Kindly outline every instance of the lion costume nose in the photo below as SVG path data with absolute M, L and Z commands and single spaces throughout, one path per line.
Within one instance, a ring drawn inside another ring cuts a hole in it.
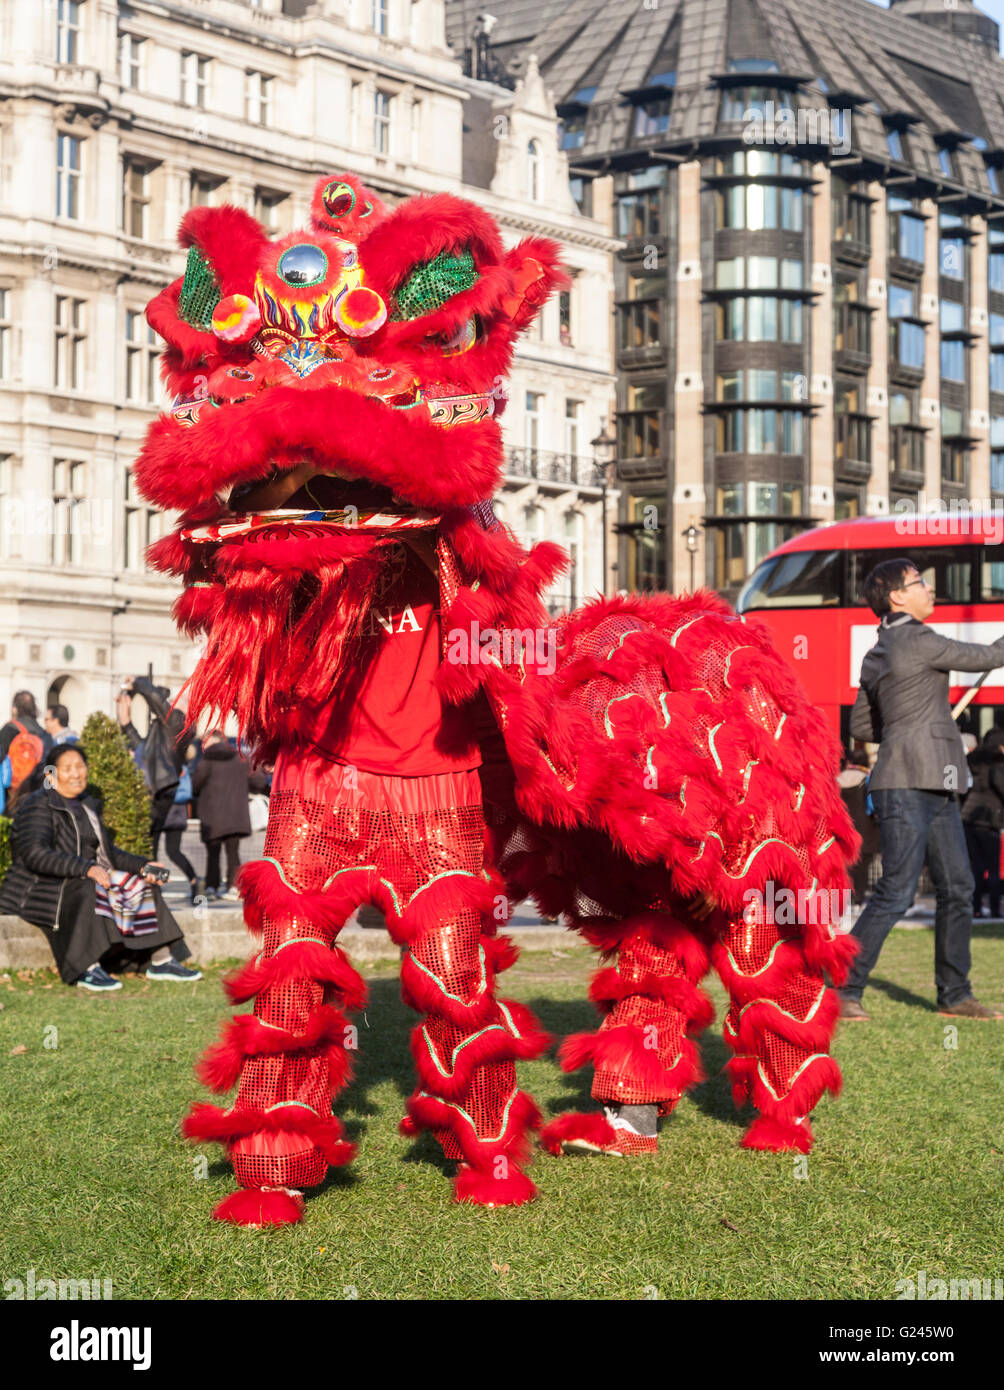
M 358 286 L 346 291 L 336 302 L 334 314 L 336 323 L 345 334 L 352 337 L 366 337 L 376 332 L 387 320 L 387 308 L 383 298 L 375 291 L 365 286 Z

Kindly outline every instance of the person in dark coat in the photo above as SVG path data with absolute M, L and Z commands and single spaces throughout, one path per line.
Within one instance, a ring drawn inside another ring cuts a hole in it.
M 152 871 L 162 867 L 116 847 L 110 831 L 102 824 L 98 804 L 86 794 L 87 762 L 80 745 L 64 744 L 51 751 L 43 785 L 33 790 L 27 783 L 17 797 L 11 835 L 13 862 L 0 887 L 0 912 L 18 916 L 44 930 L 63 981 L 98 992 L 122 987 L 108 972 L 128 962 L 145 967 L 149 979 L 197 980 L 202 974 L 178 963 L 191 955 L 178 925 L 164 903 Z M 152 887 L 156 907 L 157 929 L 135 936 L 123 935 L 112 918 L 97 912 L 97 887 L 110 887 L 109 868 L 142 875 Z
M 973 913 L 980 917 L 984 892 L 989 898 L 990 917 L 1001 917 L 1001 891 L 1000 862 L 1001 830 L 1004 825 L 1004 728 L 994 727 L 989 730 L 982 743 L 967 756 L 973 784 L 966 797 L 961 811 L 974 881 Z
M 147 677 L 129 677 L 124 682 L 116 702 L 119 723 L 134 753 L 142 746 L 143 769 L 151 792 L 151 815 L 150 836 L 155 854 L 159 838 L 171 813 L 175 795 L 185 763 L 185 755 L 193 734 L 180 710 L 170 708 L 170 691 L 167 687 L 154 685 Z M 139 695 L 146 702 L 149 712 L 149 728 L 146 738 L 142 739 L 132 722 L 131 715 L 133 695 Z M 194 894 L 194 876 L 189 865 L 184 871 L 188 877 Z
M 203 742 L 203 756 L 192 775 L 193 796 L 196 800 L 202 839 L 207 846 L 206 894 L 235 901 L 238 896 L 234 883 L 240 863 L 239 840 L 250 835 L 249 793 L 251 789 L 263 790 L 266 784 L 262 773 L 252 774 L 247 763 L 236 748 L 229 743 L 222 731 L 217 729 L 207 734 Z M 226 890 L 220 890 L 220 867 L 221 851 L 226 854 Z

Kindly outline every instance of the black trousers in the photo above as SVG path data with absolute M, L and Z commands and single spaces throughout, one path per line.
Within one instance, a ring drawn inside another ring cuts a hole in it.
M 206 841 L 207 856 L 206 885 L 207 889 L 220 889 L 220 866 L 221 850 L 225 851 L 226 859 L 226 888 L 232 887 L 240 864 L 239 851 L 239 836 L 235 835 Z
M 182 872 L 191 884 L 196 878 L 196 872 L 191 862 L 181 850 L 183 832 L 180 828 L 155 831 L 152 835 L 152 858 L 156 861 L 158 857 L 158 844 L 160 832 L 164 834 L 166 855 Z
M 973 907 L 974 915 L 979 916 L 984 892 L 988 895 L 991 914 L 995 918 L 1001 916 L 1000 839 L 1000 830 L 982 825 L 966 823 L 964 827 L 974 881 Z

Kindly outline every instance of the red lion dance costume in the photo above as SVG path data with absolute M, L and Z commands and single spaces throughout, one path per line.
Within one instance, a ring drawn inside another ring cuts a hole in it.
M 185 579 L 175 616 L 185 632 L 207 634 L 207 647 L 187 690 L 189 716 L 236 711 L 242 732 L 275 771 L 264 857 L 241 874 L 246 919 L 262 948 L 226 985 L 234 1002 L 253 1001 L 202 1059 L 199 1076 L 215 1091 L 238 1090 L 229 1108 L 196 1104 L 184 1125 L 189 1138 L 225 1144 L 240 1187 L 214 1214 L 242 1225 L 280 1224 L 301 1219 L 301 1191 L 353 1156 L 330 1104 L 349 1077 L 353 1012 L 366 992 L 335 938 L 359 903 L 378 904 L 402 953 L 403 998 L 425 1016 L 412 1035 L 418 1081 L 403 1129 L 429 1129 L 458 1164 L 456 1198 L 487 1205 L 520 1204 L 535 1194 L 524 1170 L 540 1115 L 516 1080 L 516 1060 L 537 1056 L 550 1042 L 526 1007 L 496 997 L 496 978 L 516 957 L 497 927 L 525 894 L 575 927 L 610 960 L 590 991 L 605 1016 L 598 1032 L 565 1041 L 565 1069 L 592 1062 L 598 1100 L 671 1109 L 701 1075 L 693 1038 L 712 1014 L 698 983 L 713 961 L 732 997 L 726 1024 L 735 1094 L 759 1110 L 744 1142 L 755 1148 L 809 1148 L 808 1112 L 840 1075 L 827 1051 L 837 1010 L 823 972 L 840 982 L 850 947 L 822 914 L 785 927 L 758 900 L 774 882 L 819 902 L 841 887 L 857 845 L 835 789 L 835 747 L 764 632 L 711 595 L 600 598 L 551 626 L 539 596 L 568 561 L 550 542 L 525 552 L 491 511 L 501 476 L 500 391 L 516 337 L 563 279 L 555 244 L 532 237 L 506 252 L 494 221 L 474 205 L 441 193 L 387 209 L 349 174 L 318 181 L 309 228 L 275 241 L 239 208 L 193 208 L 181 225 L 187 272 L 151 302 L 148 320 L 168 343 L 163 365 L 177 404 L 150 427 L 135 473 L 149 500 L 182 513 L 175 532 L 151 548 L 153 564 Z M 559 1118 L 544 1130 L 543 1145 L 618 1151 L 616 1130 L 599 1114 Z

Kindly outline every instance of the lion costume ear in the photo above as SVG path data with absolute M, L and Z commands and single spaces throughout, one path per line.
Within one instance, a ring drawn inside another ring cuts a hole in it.
M 560 264 L 560 249 L 557 243 L 543 238 L 530 237 L 524 240 L 506 254 L 504 263 L 512 275 L 512 291 L 502 298 L 501 306 L 503 313 L 511 320 L 515 332 L 520 332 L 528 327 L 543 305 L 554 292 L 568 287 L 572 283 Z
M 179 244 L 188 251 L 185 273 L 152 300 L 147 309 L 147 320 L 173 351 L 166 354 L 163 365 L 170 378 L 170 368 L 192 368 L 219 349 L 219 342 L 212 332 L 213 312 L 222 299 L 234 295 L 253 296 L 255 277 L 262 253 L 269 240 L 260 223 L 241 208 L 225 205 L 218 208 L 198 207 L 187 212 L 179 230 Z

